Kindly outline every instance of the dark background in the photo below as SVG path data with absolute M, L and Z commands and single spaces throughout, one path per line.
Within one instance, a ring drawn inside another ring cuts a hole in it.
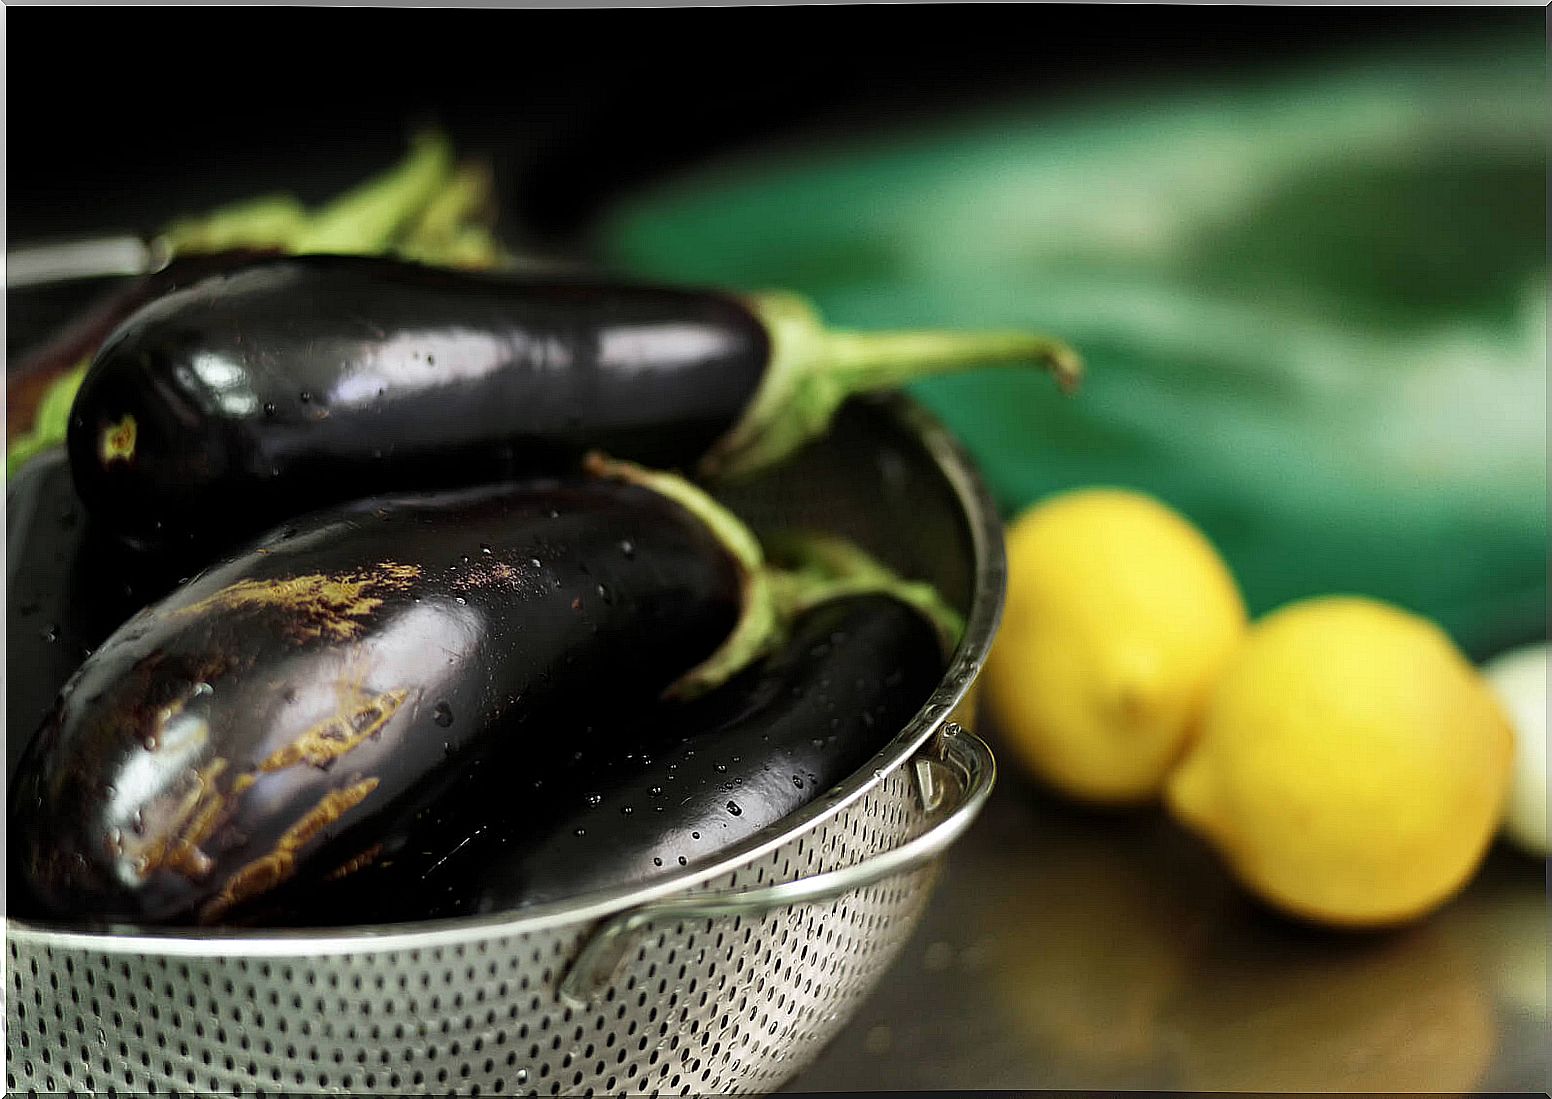
M 1538 8 L 1246 8 L 1202 6 L 957 4 L 565 11 L 356 8 L 10 8 L 8 43 L 8 217 L 11 242 L 59 233 L 155 225 L 176 215 L 273 189 L 321 200 L 394 162 L 416 120 L 437 121 L 450 131 L 461 153 L 486 155 L 497 169 L 505 234 L 512 243 L 567 249 L 595 211 L 616 196 L 702 158 L 806 134 L 863 132 L 998 98 L 1135 87 L 1185 74 L 1201 79 L 1329 57 L 1335 62 L 1347 51 L 1543 22 Z

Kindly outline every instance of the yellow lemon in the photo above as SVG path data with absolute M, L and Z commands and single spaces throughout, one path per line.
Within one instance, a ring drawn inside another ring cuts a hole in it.
M 1207 538 L 1182 515 L 1150 496 L 1127 489 L 1096 487 L 1067 492 L 1037 503 L 1012 522 L 1007 533 L 1008 589 L 1002 625 L 983 673 L 985 705 L 1011 754 L 1036 778 L 1070 798 L 1096 804 L 1137 804 L 1157 799 L 1167 772 L 1180 756 L 1206 694 L 1246 630 L 1246 610 L 1232 574 Z
M 1457 892 L 1472 875 L 1496 830 L 1509 782 L 1514 741 L 1508 720 L 1483 678 L 1439 628 L 1423 618 L 1373 600 L 1332 595 L 1291 604 L 1256 623 L 1212 694 L 1193 748 L 1167 784 L 1167 803 L 1177 819 L 1209 840 L 1244 886 L 1289 914 L 1330 925 L 1361 927 L 1398 923 L 1427 913 Z

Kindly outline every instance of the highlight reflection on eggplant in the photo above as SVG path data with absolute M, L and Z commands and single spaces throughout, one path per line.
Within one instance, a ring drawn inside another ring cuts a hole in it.
M 941 635 L 918 609 L 885 593 L 826 599 L 801 615 L 782 649 L 717 690 L 688 704 L 663 704 L 642 715 L 621 714 L 607 735 L 591 738 L 557 768 L 523 768 L 515 778 L 492 784 L 487 771 L 465 795 L 443 799 L 404 846 L 368 860 L 345 860 L 325 886 L 278 893 L 263 922 L 304 926 L 405 922 L 509 911 L 618 886 L 647 883 L 704 863 L 811 802 L 857 771 L 910 721 L 941 678 L 946 659 Z
M 593 449 L 648 465 L 710 475 L 736 475 L 768 467 L 823 430 L 848 394 L 900 385 L 918 376 L 992 364 L 1040 364 L 1069 384 L 1079 375 L 1077 355 L 1052 339 L 1018 332 L 829 332 L 802 299 L 786 294 L 753 295 L 593 279 L 447 270 L 384 258 L 311 255 L 268 259 L 182 287 L 141 308 L 112 334 L 94 359 L 73 405 L 68 442 L 80 492 L 90 509 L 126 538 L 147 543 L 210 539 L 256 531 L 314 505 L 377 492 L 452 486 L 558 469 Z
M 503 760 L 540 758 L 562 725 L 581 737 L 612 715 L 637 710 L 671 688 L 693 682 L 712 686 L 745 665 L 774 640 L 777 622 L 759 545 L 738 521 L 684 481 L 620 464 L 594 463 L 590 474 L 355 502 L 303 518 L 199 576 L 128 621 L 86 661 L 19 766 L 8 828 L 13 860 L 47 915 L 75 920 L 119 919 L 145 923 L 221 922 L 287 879 L 307 879 L 413 825 L 414 814 L 476 768 L 493 775 Z

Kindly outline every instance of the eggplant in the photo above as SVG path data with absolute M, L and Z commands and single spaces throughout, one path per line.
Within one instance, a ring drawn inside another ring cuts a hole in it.
M 739 475 L 765 468 L 822 431 L 848 394 L 898 385 L 924 374 L 994 363 L 1041 363 L 1070 384 L 1080 371 L 1076 354 L 1057 342 L 1028 333 L 827 332 L 804 300 L 786 293 L 739 297 L 722 291 L 583 278 L 444 269 L 382 257 L 309 255 L 266 259 L 198 281 L 141 307 L 111 334 L 94 358 L 72 406 L 66 438 L 79 491 L 91 511 L 127 539 L 148 544 L 243 536 L 314 506 L 383 492 L 448 487 L 566 469 L 589 450 L 702 477 Z
M 6 501 L 7 635 L 6 658 L 6 775 L 13 775 L 25 744 L 43 722 L 66 682 L 90 653 L 135 612 L 174 588 L 177 578 L 164 558 L 143 554 L 106 535 L 91 522 L 74 491 L 63 449 L 56 449 L 36 456 L 9 478 Z
M 776 639 L 778 621 L 759 545 L 736 518 L 679 478 L 598 459 L 582 473 L 449 491 L 368 498 L 314 513 L 264 537 L 132 617 L 83 663 L 21 762 L 10 800 L 11 861 L 46 918 L 148 924 L 210 924 L 232 919 L 282 881 L 306 878 L 373 847 L 388 851 L 412 832 L 418 813 L 477 769 L 500 776 L 515 759 L 530 762 L 566 739 L 580 743 L 621 712 L 635 712 L 663 694 L 709 689 L 754 660 Z
M 220 271 L 242 266 L 271 253 L 258 249 L 246 248 L 174 257 L 166 266 L 144 275 L 108 283 L 105 290 L 95 283 L 75 283 L 68 286 L 71 302 L 89 294 L 84 309 L 69 322 L 11 360 L 6 369 L 6 439 L 9 446 L 36 428 L 38 410 L 51 385 L 92 358 L 109 334 L 144 304 L 169 292 Z M 12 335 L 28 321 L 33 310 L 13 307 Z
M 394 859 L 346 859 L 322 887 L 291 890 L 264 914 L 265 924 L 299 926 L 408 922 L 505 912 L 627 885 L 643 885 L 703 864 L 818 798 L 861 768 L 910 721 L 942 678 L 946 660 L 942 633 L 918 608 L 885 592 L 828 598 L 800 615 L 782 648 L 711 693 L 689 702 L 666 702 L 639 716 L 624 715 L 624 730 L 574 741 L 581 747 L 558 769 L 524 767 L 519 777 L 503 776 L 493 792 L 444 801 L 439 819 Z

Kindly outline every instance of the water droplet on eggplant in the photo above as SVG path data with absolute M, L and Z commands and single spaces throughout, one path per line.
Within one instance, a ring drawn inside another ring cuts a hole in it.
M 433 711 L 433 719 L 437 725 L 445 728 L 451 726 L 454 720 L 454 716 L 450 704 L 445 700 L 439 700 L 435 705 Z

